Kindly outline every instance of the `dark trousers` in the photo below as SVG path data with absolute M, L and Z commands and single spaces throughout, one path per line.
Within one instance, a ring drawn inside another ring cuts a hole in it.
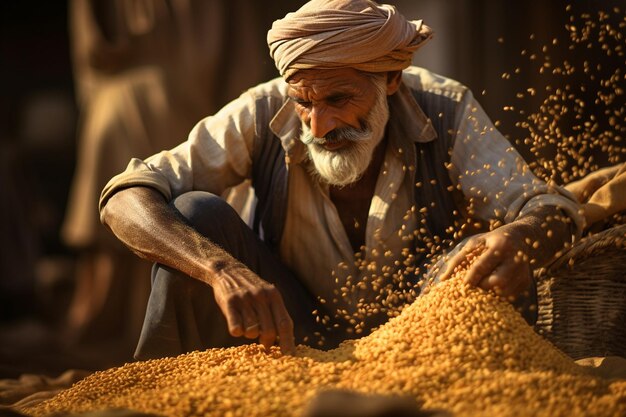
M 235 338 L 229 335 L 226 321 L 217 304 L 210 286 L 167 266 L 155 264 L 152 270 L 152 289 L 140 338 L 135 354 L 135 359 L 146 359 L 177 355 L 182 353 L 209 348 L 231 346 L 253 342 L 244 338 Z M 320 307 L 316 299 L 301 285 L 292 272 L 288 270 L 239 216 L 231 206 L 218 196 L 205 192 L 194 191 L 182 195 L 173 201 L 172 205 L 188 224 L 247 266 L 263 279 L 275 285 L 279 291 L 293 321 L 296 343 L 316 344 L 316 335 L 324 332 L 312 312 Z

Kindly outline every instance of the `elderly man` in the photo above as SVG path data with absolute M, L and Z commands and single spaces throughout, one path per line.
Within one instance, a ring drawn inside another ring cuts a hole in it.
M 314 0 L 275 23 L 267 35 L 270 52 L 282 77 L 253 88 L 195 127 L 185 143 L 141 161 L 133 158 L 126 171 L 110 180 L 101 197 L 101 219 L 135 254 L 153 261 L 152 292 L 136 357 L 155 357 L 258 339 L 266 348 L 277 342 L 283 352 L 291 352 L 296 343 L 325 343 L 329 348 L 344 339 L 370 330 L 412 298 L 432 256 L 463 240 L 430 274 L 436 280 L 445 277 L 470 258 L 474 260 L 465 277 L 468 283 L 514 298 L 530 287 L 532 269 L 547 264 L 583 227 L 579 207 L 564 190 L 546 185 L 533 176 L 525 163 L 491 123 L 466 86 L 410 65 L 413 53 L 431 37 L 431 30 L 420 21 L 408 21 L 392 7 L 365 0 Z M 254 222 L 250 229 L 219 196 L 225 189 L 251 178 L 257 200 Z

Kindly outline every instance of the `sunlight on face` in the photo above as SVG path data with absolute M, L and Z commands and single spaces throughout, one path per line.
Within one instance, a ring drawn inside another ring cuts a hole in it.
M 383 138 L 385 127 L 389 117 L 389 110 L 387 100 L 385 77 L 381 77 L 372 80 L 375 86 L 376 101 L 359 128 L 348 127 L 338 128 L 330 132 L 323 138 L 315 138 L 307 124 L 302 124 L 301 140 L 307 147 L 309 157 L 313 163 L 312 173 L 331 185 L 344 186 L 356 182 L 364 173 L 371 161 L 374 150 Z M 347 145 L 335 150 L 326 149 L 324 145 L 348 141 Z

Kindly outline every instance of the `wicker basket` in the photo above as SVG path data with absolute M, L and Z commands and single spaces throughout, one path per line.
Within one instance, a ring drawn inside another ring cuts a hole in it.
M 615 355 L 626 357 L 626 225 L 612 227 L 599 233 L 586 237 L 575 245 L 546 271 L 538 275 L 538 319 L 535 329 L 567 354 L 575 359 L 586 357 Z

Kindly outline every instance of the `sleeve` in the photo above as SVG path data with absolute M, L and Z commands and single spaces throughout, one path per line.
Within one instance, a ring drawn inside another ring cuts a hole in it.
M 251 92 L 247 92 L 224 107 L 219 112 L 200 121 L 191 131 L 187 140 L 171 150 L 163 151 L 143 160 L 133 158 L 124 171 L 111 179 L 102 191 L 99 204 L 100 211 L 113 194 L 122 189 L 134 186 L 144 186 L 153 188 L 160 192 L 168 201 L 183 193 L 194 190 L 203 190 L 217 194 L 221 194 L 228 188 L 242 182 L 251 176 L 252 155 L 255 138 L 255 100 Z
M 450 172 L 452 181 L 463 193 L 469 205 L 469 214 L 474 218 L 486 221 L 499 221 L 509 223 L 540 206 L 556 206 L 572 219 L 576 230 L 576 238 L 580 237 L 585 226 L 581 208 L 573 195 L 562 187 L 546 183 L 535 176 L 522 157 L 494 126 L 471 92 L 468 91 L 460 104 L 461 108 L 457 124 L 456 137 L 452 151 Z

